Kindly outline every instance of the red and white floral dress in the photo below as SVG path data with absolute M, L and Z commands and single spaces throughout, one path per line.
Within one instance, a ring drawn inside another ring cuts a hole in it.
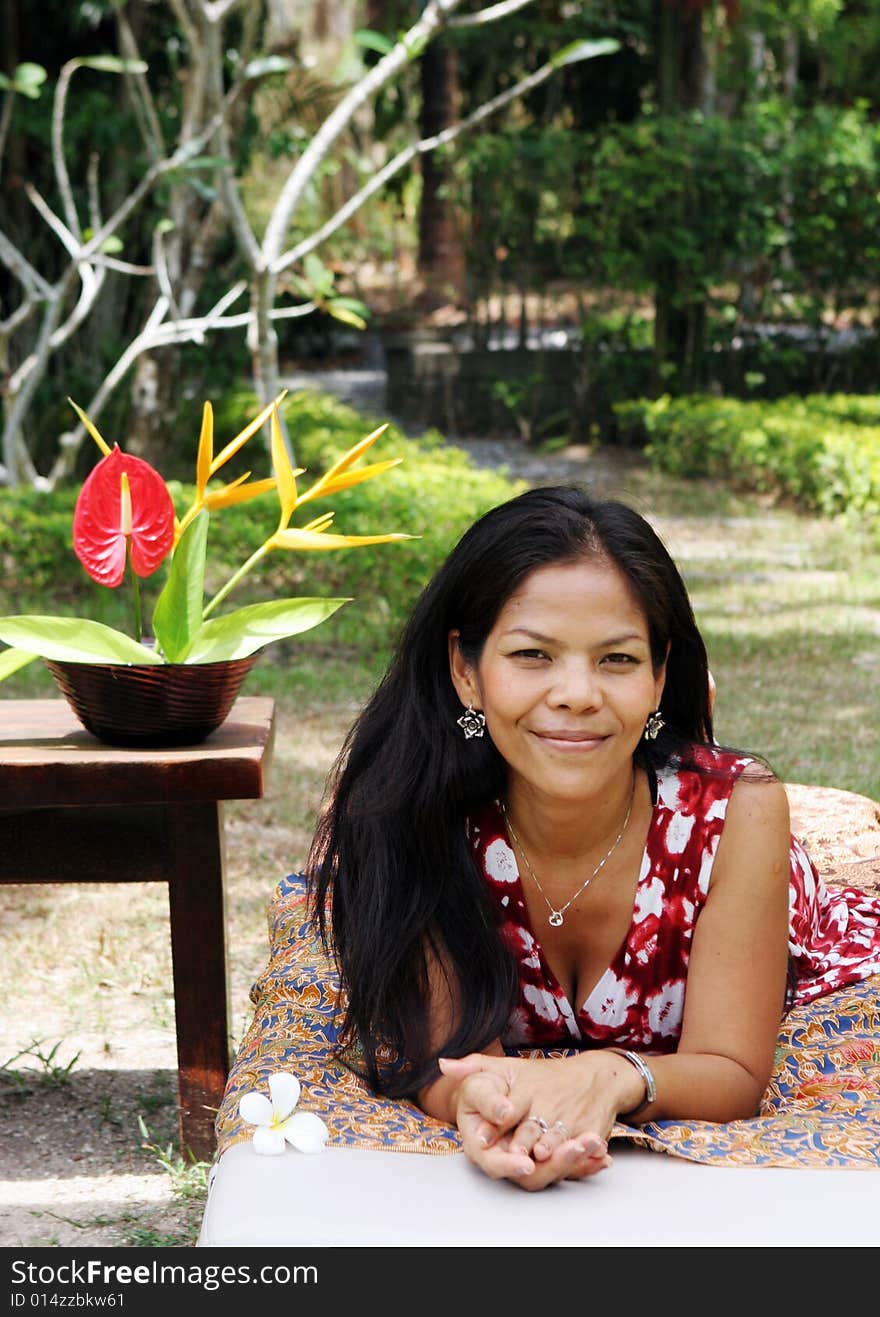
M 696 750 L 693 757 L 713 772 L 668 767 L 657 774 L 653 813 L 642 858 L 630 929 L 616 956 L 580 1008 L 575 1009 L 551 971 L 530 921 L 518 868 L 498 802 L 490 802 L 468 819 L 468 837 L 499 914 L 501 933 L 519 968 L 519 997 L 501 1042 L 509 1048 L 612 1045 L 663 1052 L 675 1051 L 680 1036 L 692 934 L 708 894 L 714 861 L 734 783 L 750 760 L 709 746 Z M 799 841 L 791 838 L 789 948 L 795 1002 L 804 1002 L 880 972 L 880 899 L 853 888 L 827 889 Z

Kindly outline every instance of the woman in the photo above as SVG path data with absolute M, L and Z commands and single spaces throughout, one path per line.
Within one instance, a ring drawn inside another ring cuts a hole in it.
M 367 1080 L 382 1094 L 411 1097 L 429 1114 L 458 1127 L 466 1154 L 491 1177 L 509 1177 L 528 1188 L 591 1175 L 610 1165 L 606 1141 L 615 1120 L 698 1119 L 725 1121 L 754 1115 L 771 1073 L 775 1042 L 787 998 L 806 999 L 880 970 L 880 906 L 857 894 L 831 907 L 807 856 L 791 837 L 785 790 L 764 763 L 714 744 L 707 656 L 681 576 L 654 530 L 629 507 L 562 487 L 532 490 L 489 512 L 466 533 L 420 598 L 386 676 L 347 739 L 309 861 L 314 909 L 339 967 L 347 999 L 345 1038 L 356 1045 Z M 563 1057 L 517 1055 L 535 1048 L 577 1050 Z

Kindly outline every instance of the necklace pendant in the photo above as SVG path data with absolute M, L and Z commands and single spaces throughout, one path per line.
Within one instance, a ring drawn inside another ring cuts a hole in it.
M 554 910 L 550 915 L 548 919 L 549 924 L 553 927 L 558 927 L 562 926 L 564 921 L 562 911 Z

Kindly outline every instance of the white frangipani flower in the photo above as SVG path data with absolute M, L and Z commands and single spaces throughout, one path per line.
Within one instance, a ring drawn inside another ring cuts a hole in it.
M 271 1100 L 261 1093 L 251 1092 L 242 1097 L 239 1104 L 239 1112 L 243 1120 L 256 1126 L 252 1139 L 254 1151 L 261 1155 L 275 1156 L 283 1154 L 287 1142 L 299 1151 L 308 1154 L 322 1152 L 329 1132 L 324 1122 L 317 1115 L 307 1112 L 294 1113 L 301 1091 L 299 1080 L 288 1072 L 279 1072 L 270 1076 L 268 1082 Z

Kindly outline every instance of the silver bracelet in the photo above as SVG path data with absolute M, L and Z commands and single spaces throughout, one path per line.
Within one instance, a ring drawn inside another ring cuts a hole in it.
M 645 1084 L 645 1099 L 627 1113 L 617 1113 L 625 1118 L 635 1115 L 654 1102 L 656 1098 L 656 1084 L 652 1071 L 641 1055 L 630 1050 L 614 1047 L 604 1049 L 623 1057 L 637 1069 Z

